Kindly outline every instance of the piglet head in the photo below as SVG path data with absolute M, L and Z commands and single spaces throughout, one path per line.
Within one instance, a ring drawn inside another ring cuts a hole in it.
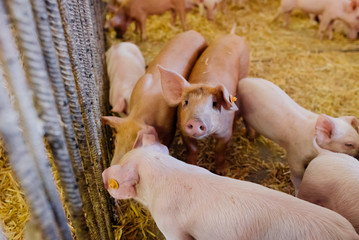
M 227 131 L 224 126 L 228 126 L 228 121 L 234 117 L 229 113 L 238 110 L 238 109 L 235 103 L 236 98 L 230 95 L 227 90 L 223 85 L 213 86 L 198 84 L 194 84 L 183 91 L 181 104 L 178 109 L 178 114 L 180 121 L 180 128 L 184 134 L 196 139 L 200 139 L 208 136 L 214 133 L 221 133 Z
M 115 112 L 119 114 L 123 114 L 121 113 L 127 114 L 128 104 L 125 98 L 123 97 L 118 97 L 111 110 L 111 112 Z
M 236 98 L 230 95 L 227 89 L 222 85 L 214 86 L 210 86 L 206 84 L 190 84 L 179 74 L 174 71 L 159 66 L 163 95 L 168 104 L 172 106 L 179 105 L 178 112 L 179 124 L 182 131 L 185 135 L 198 139 L 200 139 L 208 136 L 215 132 L 221 132 L 223 126 L 228 126 L 227 122 L 231 119 L 228 112 L 239 110 L 235 104 Z
M 106 28 L 104 29 L 111 29 L 111 28 L 115 29 L 118 37 L 122 37 L 123 35 L 127 30 L 131 22 L 127 19 L 124 9 L 121 6 L 117 7 L 111 4 L 109 4 L 108 7 L 108 12 L 110 12 L 112 16 L 108 19 L 107 19 L 104 27 Z
M 207 18 L 209 21 L 213 21 L 214 20 L 214 16 L 217 9 L 218 4 L 218 0 L 203 0 L 203 4 L 205 9 L 207 13 Z
M 348 24 L 350 28 L 355 29 L 353 30 L 359 31 L 359 0 L 353 0 L 349 1 L 344 1 L 343 4 L 343 10 L 344 12 L 342 16 L 343 19 L 342 20 Z
M 105 188 L 107 189 L 110 195 L 116 199 L 126 199 L 133 198 L 137 196 L 136 190 L 136 186 L 139 181 L 139 177 L 138 172 L 136 167 L 133 163 L 127 162 L 122 165 L 114 165 L 110 167 L 103 171 L 102 176 Z
M 109 126 L 113 129 L 115 133 L 114 138 L 114 145 L 115 147 L 113 157 L 111 163 L 111 165 L 118 163 L 125 153 L 129 152 L 133 147 L 133 145 L 136 140 L 138 133 L 142 128 L 140 124 L 127 117 L 122 118 L 113 116 L 104 116 L 101 118 L 101 122 Z
M 351 116 L 346 116 L 337 118 L 333 118 L 323 114 L 320 114 L 318 118 L 315 128 L 316 141 L 321 148 L 334 152 L 344 153 L 353 156 L 358 156 L 359 152 L 359 126 L 358 121 L 355 117 Z

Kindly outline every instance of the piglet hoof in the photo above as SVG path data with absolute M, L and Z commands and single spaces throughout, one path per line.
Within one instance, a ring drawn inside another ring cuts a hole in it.
M 219 165 L 218 164 L 215 168 L 215 173 L 222 176 L 225 176 L 227 172 L 226 169 L 224 162 L 223 164 Z
M 251 129 L 247 129 L 246 135 L 247 135 L 248 140 L 253 141 L 254 141 L 255 137 L 256 137 L 256 133 L 254 129 L 250 128 Z
M 147 34 L 146 33 L 142 33 L 141 36 L 141 41 L 143 42 L 147 40 Z
M 319 40 L 323 40 L 324 36 L 324 35 L 322 32 L 318 32 L 317 35 L 317 37 Z
M 191 152 L 188 156 L 187 161 L 188 164 L 197 165 L 197 154 L 191 154 Z

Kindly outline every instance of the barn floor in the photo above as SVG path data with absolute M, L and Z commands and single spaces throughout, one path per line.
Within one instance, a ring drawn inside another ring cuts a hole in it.
M 272 22 L 274 16 L 280 0 L 247 0 L 242 7 L 234 6 L 229 6 L 227 13 L 223 15 L 219 10 L 214 22 L 209 22 L 196 11 L 188 13 L 186 18 L 189 28 L 200 32 L 209 43 L 216 37 L 228 33 L 234 24 L 237 23 L 237 34 L 246 38 L 251 50 L 251 62 L 249 76 L 265 78 L 275 83 L 283 89 L 297 102 L 304 107 L 317 113 L 325 113 L 332 116 L 351 115 L 359 117 L 358 104 L 359 82 L 359 40 L 353 41 L 346 39 L 343 33 L 343 24 L 337 23 L 338 31 L 334 33 L 333 40 L 317 40 L 316 35 L 318 24 L 310 21 L 307 15 L 295 10 L 291 17 L 291 25 L 289 29 L 284 28 L 283 20 Z M 238 120 L 237 127 L 228 150 L 227 164 L 229 177 L 256 182 L 271 188 L 293 194 L 293 188 L 289 178 L 289 173 L 284 151 L 270 140 L 260 137 L 251 142 L 246 139 L 242 124 Z M 0 147 L 0 219 L 10 239 L 22 239 L 22 233 L 24 225 L 28 218 L 28 209 L 18 185 L 15 181 L 4 150 Z M 116 239 L 163 239 L 153 220 L 145 209 L 133 201 L 122 201 L 117 203 L 119 217 L 114 225 Z M 148 64 L 169 39 L 183 31 L 178 20 L 176 26 L 171 26 L 171 14 L 167 13 L 162 16 L 152 16 L 147 21 L 148 41 L 140 42 L 140 37 L 134 34 L 134 26 L 126 33 L 124 41 L 136 42 L 143 53 Z M 200 142 L 201 155 L 199 161 L 200 166 L 213 170 L 213 140 Z M 171 154 L 180 159 L 185 159 L 186 151 L 178 132 L 177 136 L 171 148 Z M 107 43 L 111 44 L 118 41 L 109 34 Z
M 286 30 L 282 17 L 276 22 L 271 22 L 279 5 L 279 1 L 267 0 L 247 0 L 242 7 L 234 6 L 229 6 L 226 15 L 218 11 L 214 22 L 209 22 L 196 11 L 188 13 L 186 17 L 189 28 L 200 32 L 209 43 L 216 37 L 229 33 L 234 23 L 238 24 L 236 34 L 245 37 L 250 47 L 251 57 L 250 71 L 249 76 L 265 78 L 273 82 L 283 89 L 297 102 L 302 106 L 317 113 L 324 113 L 332 116 L 351 115 L 359 117 L 358 104 L 359 82 L 359 41 L 349 41 L 343 33 L 345 26 L 340 23 L 334 24 L 338 30 L 334 34 L 333 40 L 319 40 L 316 36 L 318 24 L 309 20 L 309 16 L 297 10 L 291 15 L 291 27 Z M 246 139 L 242 123 L 238 120 L 237 127 L 228 150 L 227 164 L 229 177 L 255 182 L 274 189 L 293 194 L 294 190 L 290 180 L 290 174 L 285 158 L 285 153 L 280 147 L 264 137 L 260 137 L 251 142 Z M 118 207 L 123 215 L 115 226 L 117 239 L 163 239 L 148 213 L 138 204 L 133 201 L 121 201 Z M 142 52 L 148 64 L 169 39 L 182 31 L 179 19 L 175 26 L 170 25 L 171 15 L 167 13 L 162 16 L 152 16 L 147 20 L 148 40 L 141 43 L 139 35 L 134 34 L 134 26 L 126 33 L 123 41 L 130 41 L 136 43 Z M 198 165 L 213 170 L 213 153 L 214 139 L 200 142 L 200 149 L 201 153 Z M 178 131 L 175 140 L 171 147 L 171 154 L 179 159 L 185 160 L 186 151 Z M 107 41 L 111 44 L 118 42 L 110 34 Z

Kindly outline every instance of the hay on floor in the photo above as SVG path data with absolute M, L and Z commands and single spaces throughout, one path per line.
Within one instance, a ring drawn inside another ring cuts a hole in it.
M 250 47 L 251 60 L 249 76 L 265 78 L 275 83 L 285 91 L 297 102 L 304 107 L 316 113 L 323 113 L 333 116 L 350 115 L 359 116 L 357 108 L 359 101 L 359 83 L 358 85 L 359 67 L 358 40 L 350 41 L 342 34 L 345 29 L 341 23 L 336 23 L 340 31 L 334 32 L 333 40 L 319 40 L 316 36 L 318 24 L 310 21 L 307 14 L 295 10 L 291 17 L 291 28 L 286 29 L 282 18 L 276 22 L 272 22 L 280 1 L 260 0 L 245 1 L 244 7 L 229 6 L 227 13 L 223 14 L 218 10 L 214 23 L 209 22 L 196 11 L 188 13 L 186 17 L 189 28 L 200 32 L 209 43 L 216 37 L 229 33 L 234 23 L 238 24 L 236 34 L 245 37 Z M 256 182 L 268 187 L 291 194 L 295 192 L 290 180 L 290 174 L 288 166 L 285 160 L 285 152 L 280 147 L 264 137 L 259 137 L 253 142 L 247 141 L 242 123 L 238 121 L 238 126 L 233 136 L 227 160 L 228 176 L 235 178 Z M 172 27 L 170 13 L 167 13 L 162 16 L 151 16 L 147 21 L 147 38 L 146 42 L 141 42 L 140 37 L 134 33 L 133 24 L 121 41 L 130 41 L 136 43 L 142 51 L 147 63 L 151 61 L 170 38 L 183 31 L 179 21 Z M 148 212 L 139 205 L 133 205 L 139 208 L 128 207 L 128 203 L 121 201 L 122 220 L 114 226 L 123 235 L 116 234 L 117 239 L 163 239 L 163 235 L 155 236 L 146 232 L 154 233 L 158 230 L 148 223 L 153 221 Z M 198 165 L 213 170 L 214 168 L 213 154 L 214 139 L 201 141 L 199 145 L 200 153 Z M 180 159 L 184 160 L 186 156 L 186 151 L 178 131 L 170 150 L 172 155 Z M 118 42 L 118 39 L 113 38 L 114 34 L 110 32 L 108 40 L 111 44 Z M 135 213 L 141 211 L 141 216 Z
M 8 156 L 0 140 L 0 221 L 1 219 L 0 226 L 4 225 L 4 231 L 9 239 L 15 240 L 22 239 L 23 232 L 25 225 L 29 218 L 29 210 L 23 194 L 16 180 L 15 180 L 13 172 L 9 164 L 8 160 Z

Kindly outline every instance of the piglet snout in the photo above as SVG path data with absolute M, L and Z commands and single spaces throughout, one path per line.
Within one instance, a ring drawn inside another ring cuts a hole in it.
M 187 122 L 185 127 L 185 131 L 189 136 L 196 137 L 200 137 L 204 135 L 205 135 L 207 128 L 205 124 L 201 121 L 196 119 L 192 119 Z

